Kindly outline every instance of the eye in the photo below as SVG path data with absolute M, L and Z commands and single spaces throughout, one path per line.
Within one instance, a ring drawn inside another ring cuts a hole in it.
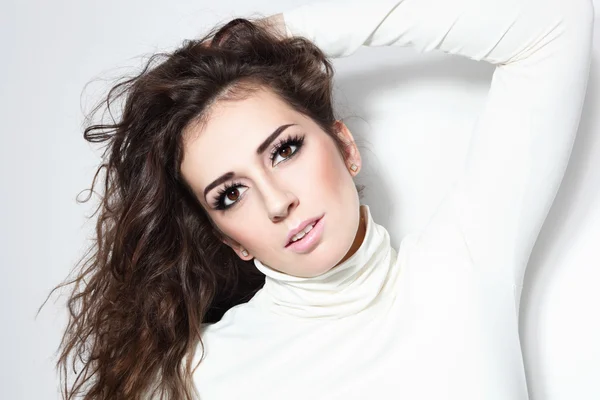
M 213 205 L 214 208 L 218 210 L 225 210 L 232 206 L 238 200 L 241 195 L 238 188 L 244 186 L 240 183 L 235 182 L 225 186 L 223 189 L 219 190 L 218 194 Z M 228 200 L 233 202 L 231 203 L 227 203 Z
M 276 165 L 289 159 L 298 154 L 303 145 L 305 135 L 295 135 L 282 140 L 273 146 L 269 159 L 273 162 L 277 156 L 283 156 L 283 160 L 275 164 Z M 213 204 L 213 207 L 218 210 L 226 210 L 237 203 L 242 194 L 240 193 L 238 188 L 245 186 L 238 182 L 235 182 L 227 185 L 222 189 L 218 193 Z M 283 152 L 281 150 L 289 149 L 294 147 L 293 151 L 291 150 Z M 231 201 L 231 203 L 227 203 L 227 201 Z
M 303 145 L 304 135 L 301 136 L 295 135 L 281 141 L 274 145 L 273 149 L 271 152 L 270 160 L 273 162 L 278 155 L 282 155 L 284 157 L 284 161 L 290 158 L 298 152 Z M 284 152 L 287 154 L 282 154 L 281 150 L 287 149 L 293 147 L 296 149 L 292 152 L 288 151 Z M 280 163 L 274 164 L 276 165 Z

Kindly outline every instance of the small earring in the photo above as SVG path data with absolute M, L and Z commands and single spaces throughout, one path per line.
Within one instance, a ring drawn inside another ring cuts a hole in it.
M 356 171 L 358 168 L 356 164 L 352 164 L 351 167 L 350 167 L 352 171 Z
M 243 256 L 248 256 L 249 253 L 245 250 L 243 250 L 242 253 Z

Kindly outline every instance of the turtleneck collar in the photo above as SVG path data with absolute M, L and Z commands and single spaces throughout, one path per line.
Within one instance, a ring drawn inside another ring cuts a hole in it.
M 316 277 L 296 277 L 273 269 L 254 258 L 254 264 L 265 276 L 265 284 L 261 291 L 261 304 L 273 313 L 301 318 L 318 319 L 335 319 L 358 313 L 374 304 L 389 291 L 398 273 L 395 268 L 397 255 L 396 251 L 391 247 L 389 235 L 386 229 L 373 221 L 368 205 L 361 205 L 361 213 L 365 216 L 366 230 L 364 239 L 357 251 L 341 264 Z

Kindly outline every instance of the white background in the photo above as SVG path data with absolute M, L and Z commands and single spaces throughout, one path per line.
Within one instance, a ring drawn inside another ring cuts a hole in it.
M 86 220 L 96 203 L 76 204 L 77 193 L 89 187 L 101 152 L 83 139 L 83 116 L 107 89 L 108 80 L 140 68 L 143 56 L 177 47 L 183 39 L 196 37 L 216 23 L 235 16 L 269 15 L 302 4 L 306 0 L 251 0 L 190 1 L 128 0 L 78 1 L 4 0 L 0 5 L 0 174 L 2 194 L 0 198 L 0 399 L 58 399 L 58 380 L 54 370 L 56 351 L 66 319 L 63 296 L 53 295 L 36 319 L 36 312 L 52 288 L 63 280 L 92 238 L 93 221 Z M 458 171 L 466 152 L 471 129 L 487 92 L 493 66 L 441 53 L 419 54 L 409 48 L 392 47 L 362 48 L 351 57 L 335 60 L 338 111 L 355 135 L 365 163 L 357 181 L 367 185 L 363 202 L 371 206 L 373 218 L 388 229 L 396 249 L 403 235 L 422 226 Z M 521 333 L 531 398 L 537 400 L 600 399 L 600 212 L 600 83 L 600 28 L 596 27 L 594 61 L 579 134 L 566 175 L 531 257 L 521 303 Z M 598 20 L 599 0 L 594 0 Z

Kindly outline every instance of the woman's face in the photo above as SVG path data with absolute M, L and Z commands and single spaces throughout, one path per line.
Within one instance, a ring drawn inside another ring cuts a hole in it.
M 360 156 L 351 134 L 342 122 L 337 123 L 339 134 L 349 146 L 345 147 L 349 157 L 345 163 L 331 138 L 311 119 L 294 110 L 270 90 L 260 89 L 241 101 L 219 101 L 210 110 L 210 117 L 206 124 L 187 127 L 185 134 L 184 159 L 181 166 L 182 174 L 213 221 L 224 235 L 226 243 L 244 260 L 256 258 L 273 269 L 293 276 L 310 277 L 323 274 L 353 254 L 364 239 L 364 227 L 360 218 L 359 199 L 352 177 L 357 174 L 349 169 L 352 162 L 360 167 Z M 317 242 L 307 250 L 295 251 L 288 246 L 287 234 L 305 220 L 322 216 L 322 232 Z M 229 172 L 234 174 L 229 177 L 218 179 Z M 286 142 L 278 150 L 276 144 Z M 243 248 L 249 253 L 246 257 L 242 253 Z

